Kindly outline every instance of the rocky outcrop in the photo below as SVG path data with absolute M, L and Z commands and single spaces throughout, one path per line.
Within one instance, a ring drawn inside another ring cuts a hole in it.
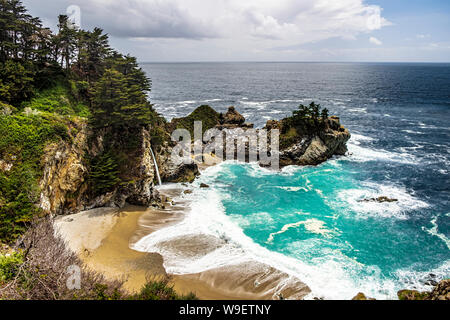
M 354 297 L 351 299 L 357 301 L 376 300 L 374 298 L 370 298 L 366 297 L 367 296 L 363 293 L 359 293 Z
M 85 122 L 79 124 L 71 132 L 75 132 L 71 138 L 72 142 L 62 141 L 47 146 L 42 160 L 43 168 L 43 174 L 39 184 L 41 192 L 39 206 L 46 212 L 54 214 L 69 214 L 101 207 L 124 207 L 126 203 L 143 206 L 159 206 L 162 202 L 155 185 L 156 170 L 151 152 L 151 134 L 146 128 L 137 129 L 136 138 L 138 145 L 131 150 L 127 150 L 125 165 L 120 168 L 121 183 L 111 191 L 100 195 L 93 196 L 89 183 L 89 167 L 88 158 L 94 158 L 105 150 L 105 137 L 109 135 L 109 139 L 116 141 L 120 140 L 121 133 L 117 136 L 105 129 L 94 132 L 90 130 Z M 198 174 L 198 168 L 196 164 L 188 165 L 172 163 L 171 156 L 172 148 L 167 142 L 155 156 L 164 182 L 192 182 Z M 8 165 L 1 165 L 7 169 Z
M 347 143 L 351 136 L 348 130 L 340 124 L 340 119 L 333 116 L 326 120 L 324 128 L 317 132 L 300 134 L 298 130 L 294 127 L 289 130 L 286 135 L 281 135 L 280 148 L 280 166 L 297 165 L 317 165 L 326 161 L 336 155 L 341 156 L 346 154 L 347 150 Z M 284 125 L 283 121 L 277 122 L 271 121 L 265 127 L 270 129 L 274 128 L 282 130 Z
M 319 130 L 309 131 L 289 124 L 288 118 L 279 121 L 273 120 L 268 121 L 264 129 L 270 131 L 276 129 L 281 132 L 280 139 L 280 167 L 292 165 L 317 165 L 326 161 L 336 155 L 345 155 L 347 152 L 347 143 L 351 136 L 348 130 L 342 126 L 338 117 L 333 116 L 326 119 L 321 125 Z M 214 128 L 223 131 L 226 136 L 235 134 L 232 129 L 241 129 L 245 131 L 249 129 L 253 129 L 253 124 L 246 123 L 244 117 L 233 107 L 229 107 L 227 113 L 218 115 L 218 113 L 208 106 L 201 106 L 188 116 L 184 118 L 175 119 L 172 123 L 172 127 L 180 128 L 181 123 L 187 130 L 192 130 L 194 121 L 202 121 L 203 118 L 213 119 L 215 120 L 207 124 L 206 129 Z M 205 146 L 209 146 L 209 151 L 216 142 L 204 142 Z M 248 159 L 249 151 L 247 145 L 246 150 L 246 159 Z M 223 144 L 225 151 L 226 147 L 226 140 Z M 222 158 L 225 158 L 225 152 Z
M 45 154 L 42 162 L 44 166 L 42 177 L 39 184 L 41 192 L 39 206 L 46 212 L 57 214 L 62 214 L 67 205 L 72 206 L 68 203 L 74 200 L 75 194 L 79 193 L 87 172 L 87 168 L 83 160 L 88 137 L 87 126 L 85 123 L 80 125 L 79 132 L 73 138 L 73 143 L 63 141 L 47 146 L 45 150 Z M 71 197 L 71 201 L 67 200 Z
M 450 301 L 450 279 L 447 279 L 442 281 L 433 289 L 428 298 L 430 300 L 445 300 Z
M 382 197 L 374 198 L 365 199 L 358 201 L 361 202 L 372 202 L 383 203 L 387 203 L 398 202 L 398 199 L 391 198 L 384 196 L 380 196 Z
M 226 114 L 224 115 L 223 122 L 224 124 L 239 125 L 237 126 L 244 124 L 245 120 L 244 115 L 243 117 L 240 113 L 236 111 L 235 107 L 231 106 L 228 110 Z
M 443 300 L 450 301 L 450 279 L 440 281 L 431 292 L 420 292 L 416 290 L 401 290 L 397 293 L 399 300 Z

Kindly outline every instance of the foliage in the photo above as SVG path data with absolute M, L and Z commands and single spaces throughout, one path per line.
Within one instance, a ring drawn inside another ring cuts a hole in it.
M 177 294 L 172 285 L 170 285 L 170 278 L 166 277 L 159 279 L 152 279 L 148 280 L 139 293 L 131 296 L 130 299 L 133 300 L 197 300 L 197 297 L 192 293 L 185 295 L 181 295 Z
M 109 192 L 121 182 L 121 180 L 119 177 L 119 173 L 118 166 L 119 168 L 118 160 L 115 154 L 111 150 L 103 153 L 92 159 L 90 163 L 90 167 L 89 182 L 94 196 L 96 196 Z
M 29 69 L 26 64 L 21 63 L 10 60 L 4 62 L 0 62 L 0 99 L 11 104 L 17 104 L 29 98 L 33 93 L 33 80 L 34 73 Z
M 132 147 L 140 147 L 132 133 L 144 126 L 151 126 L 154 134 L 153 140 L 163 142 L 167 137 L 157 128 L 165 125 L 147 98 L 152 83 L 138 64 L 136 58 L 122 55 L 110 48 L 108 36 L 99 27 L 89 31 L 74 27 L 65 14 L 58 17 L 58 28 L 55 33 L 42 26 L 40 19 L 30 16 L 20 0 L 0 0 L 0 159 L 13 167 L 8 171 L 0 171 L 0 239 L 10 242 L 16 239 L 26 230 L 25 226 L 33 217 L 41 212 L 37 207 L 40 192 L 38 182 L 42 175 L 41 162 L 45 146 L 49 143 L 72 138 L 66 120 L 73 116 L 88 117 L 94 129 L 105 129 L 121 140 L 106 139 L 103 147 L 109 151 L 91 160 L 90 177 L 88 177 L 93 195 L 110 191 L 122 181 L 119 173 L 133 154 Z
M 33 110 L 45 111 L 46 112 L 57 113 L 63 115 L 75 115 L 83 117 L 88 117 L 90 114 L 89 107 L 72 96 L 68 87 L 62 83 L 58 83 L 56 86 L 39 92 L 34 98 L 29 101 L 22 104 L 23 108 L 29 107 Z
M 195 109 L 189 116 L 182 118 L 173 119 L 172 122 L 175 126 L 174 130 L 175 129 L 187 129 L 190 133 L 192 138 L 194 138 L 194 122 L 198 121 L 202 122 L 202 129 L 203 133 L 219 124 L 220 124 L 221 114 L 217 112 L 208 105 L 203 105 Z
M 31 227 L 25 235 L 21 244 L 23 250 L 8 257 L 0 256 L 0 299 L 17 300 L 162 300 L 187 299 L 192 300 L 197 298 L 192 294 L 185 296 L 178 295 L 169 283 L 169 279 L 153 280 L 149 279 L 138 294 L 130 294 L 123 289 L 124 280 L 110 280 L 86 267 L 76 254 L 66 248 L 64 242 L 55 232 L 52 219 L 47 217 L 39 220 L 34 220 Z M 81 289 L 70 290 L 67 286 L 67 281 L 70 275 L 68 268 L 75 266 L 79 266 L 81 274 Z
M 20 265 L 23 264 L 23 256 L 20 252 L 15 252 L 11 254 L 0 254 L 0 284 L 11 280 L 16 276 L 19 270 Z
M 150 89 L 150 82 L 146 77 L 143 71 L 138 68 L 135 58 L 133 58 L 116 55 L 112 62 L 111 68 L 106 69 L 103 75 L 95 85 L 93 91 L 93 104 L 94 125 L 102 127 L 121 127 L 125 126 L 132 127 L 137 127 L 150 124 L 153 118 L 157 117 L 156 113 L 147 99 L 147 93 Z
M 35 205 L 39 198 L 38 181 L 42 173 L 40 161 L 44 152 L 44 148 L 49 142 L 69 139 L 68 129 L 60 117 L 46 113 L 38 115 L 15 114 L 10 116 L 0 116 L 0 158 L 12 165 L 10 171 L 0 171 L 0 226 L 0 238 L 9 241 L 15 240 L 25 229 L 26 223 L 30 221 L 32 217 L 41 211 Z
M 296 111 L 293 112 L 293 116 L 287 118 L 283 120 L 283 133 L 288 132 L 290 128 L 295 127 L 299 131 L 303 133 L 310 132 L 317 132 L 324 128 L 326 121 L 328 118 L 328 109 L 321 109 L 320 105 L 313 102 L 308 106 L 301 104 Z

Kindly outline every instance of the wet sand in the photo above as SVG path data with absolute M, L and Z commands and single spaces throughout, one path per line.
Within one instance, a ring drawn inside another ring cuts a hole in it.
M 144 253 L 133 250 L 129 246 L 145 236 L 162 228 L 169 226 L 182 220 L 184 216 L 185 203 L 178 203 L 163 210 L 129 206 L 121 210 L 115 209 L 96 209 L 74 215 L 58 218 L 54 225 L 67 243 L 69 248 L 77 253 L 85 264 L 92 269 L 112 279 L 125 279 L 124 288 L 131 292 L 136 292 L 143 286 L 149 277 L 165 276 L 166 272 L 163 266 L 163 257 L 155 253 Z M 189 275 L 172 275 L 172 281 L 175 288 L 181 295 L 193 292 L 201 299 L 212 300 L 228 300 L 277 299 L 281 298 L 300 299 L 310 293 L 309 288 L 297 279 L 293 279 L 286 274 L 270 267 L 253 261 L 248 262 Z M 215 238 L 194 237 L 164 244 L 185 256 L 203 255 L 221 246 L 221 241 Z

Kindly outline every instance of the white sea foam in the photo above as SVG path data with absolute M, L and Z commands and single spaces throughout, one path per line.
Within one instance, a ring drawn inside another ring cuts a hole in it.
M 441 233 L 440 232 L 439 234 L 437 221 L 438 217 L 436 217 L 431 221 L 432 227 L 433 228 L 427 229 L 424 226 L 422 229 L 432 235 L 438 238 L 443 241 L 446 245 L 449 250 L 450 248 L 450 239 L 445 235 Z M 449 217 L 450 217 L 450 213 L 447 213 L 446 216 Z
M 337 211 L 346 212 L 352 215 L 356 215 L 360 218 L 376 217 L 389 218 L 408 219 L 407 212 L 410 211 L 430 207 L 427 203 L 416 198 L 404 188 L 392 185 L 371 183 L 370 181 L 362 184 L 361 188 L 357 189 L 351 189 L 339 191 L 337 195 L 337 202 L 330 203 Z M 399 200 L 395 202 L 387 202 L 381 203 L 374 201 L 363 201 L 369 199 L 374 199 L 385 196 Z
M 269 228 L 271 223 L 275 222 L 274 221 L 274 220 L 270 214 L 266 212 L 257 212 L 259 213 L 254 213 L 250 215 L 244 216 L 240 214 L 230 214 L 231 219 L 241 227 L 256 226 L 258 226 L 258 229 L 262 229 Z
M 311 191 L 308 188 L 304 187 L 289 187 L 277 186 L 277 188 L 290 192 L 297 192 L 301 190 L 305 191 L 306 192 Z
M 185 101 L 180 101 L 175 104 L 177 104 L 181 105 L 194 104 L 198 103 L 198 101 L 192 100 L 187 100 Z
M 244 221 L 232 215 L 226 216 L 222 202 L 226 195 L 214 188 L 213 180 L 221 170 L 225 170 L 226 163 L 207 169 L 196 183 L 209 183 L 212 187 L 208 189 L 196 188 L 193 194 L 184 196 L 192 198 L 191 208 L 182 222 L 178 224 L 158 231 L 138 241 L 133 248 L 139 251 L 160 253 L 164 258 L 164 266 L 169 273 L 176 274 L 188 274 L 201 272 L 224 266 L 239 264 L 248 261 L 255 261 L 264 263 L 303 281 L 311 288 L 312 292 L 308 298 L 319 297 L 330 299 L 350 299 L 358 292 L 362 291 L 372 297 L 380 299 L 396 299 L 395 290 L 403 289 L 393 280 L 385 280 L 378 268 L 363 265 L 358 261 L 343 254 L 341 250 L 349 250 L 346 243 L 341 244 L 342 248 L 325 252 L 322 257 L 307 261 L 271 251 L 257 244 L 243 232 L 242 227 L 246 226 Z M 332 234 L 337 231 L 327 229 L 322 221 L 315 219 L 303 221 L 285 226 L 281 231 L 294 227 L 304 226 L 306 231 L 324 235 L 324 237 L 308 239 L 304 241 L 293 242 L 288 245 L 289 252 L 303 253 L 321 246 L 314 241 L 328 241 L 326 236 Z M 182 241 L 188 237 L 197 236 L 203 237 L 212 236 L 223 241 L 220 246 L 202 255 L 187 255 L 165 244 L 174 240 Z M 368 189 L 373 191 L 363 195 L 372 197 L 382 192 L 389 192 L 388 195 L 400 198 L 401 206 L 424 205 L 417 200 L 397 187 L 392 194 L 392 189 L 383 189 L 378 186 L 369 185 Z M 262 223 L 266 220 L 272 219 L 268 213 L 262 212 L 246 217 L 254 224 Z M 268 174 L 267 170 L 258 167 L 261 175 Z
M 351 108 L 346 110 L 349 112 L 358 113 L 367 113 L 367 108 Z
M 381 161 L 394 162 L 406 164 L 417 164 L 417 158 L 413 154 L 406 152 L 401 153 L 395 152 L 391 152 L 384 150 L 380 149 L 368 148 L 360 146 L 360 142 L 356 142 L 350 141 L 348 144 L 348 149 L 350 154 L 350 158 L 354 161 L 362 162 L 373 161 Z
M 430 280 L 439 281 L 443 279 L 448 279 L 450 274 L 450 259 L 442 262 L 443 263 L 433 269 L 425 271 L 417 271 L 409 269 L 401 269 L 396 271 L 395 275 L 399 284 L 397 284 L 397 290 L 402 289 L 408 288 L 413 289 L 420 291 L 430 291 L 433 289 L 433 285 L 428 281 Z
M 296 228 L 300 226 L 304 226 L 307 231 L 312 233 L 321 235 L 328 238 L 332 235 L 333 231 L 326 228 L 325 222 L 314 218 L 313 219 L 309 219 L 305 221 L 301 221 L 294 223 L 284 225 L 280 231 L 276 232 L 270 234 L 267 240 L 267 243 L 271 243 L 274 241 L 274 237 L 278 235 L 282 234 L 293 228 Z

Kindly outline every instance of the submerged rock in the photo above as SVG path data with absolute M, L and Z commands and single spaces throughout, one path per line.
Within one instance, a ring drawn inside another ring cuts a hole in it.
M 383 196 L 376 198 L 371 198 L 358 201 L 361 202 L 371 202 L 386 203 L 398 202 L 398 199 L 395 199 L 389 198 L 385 196 Z

